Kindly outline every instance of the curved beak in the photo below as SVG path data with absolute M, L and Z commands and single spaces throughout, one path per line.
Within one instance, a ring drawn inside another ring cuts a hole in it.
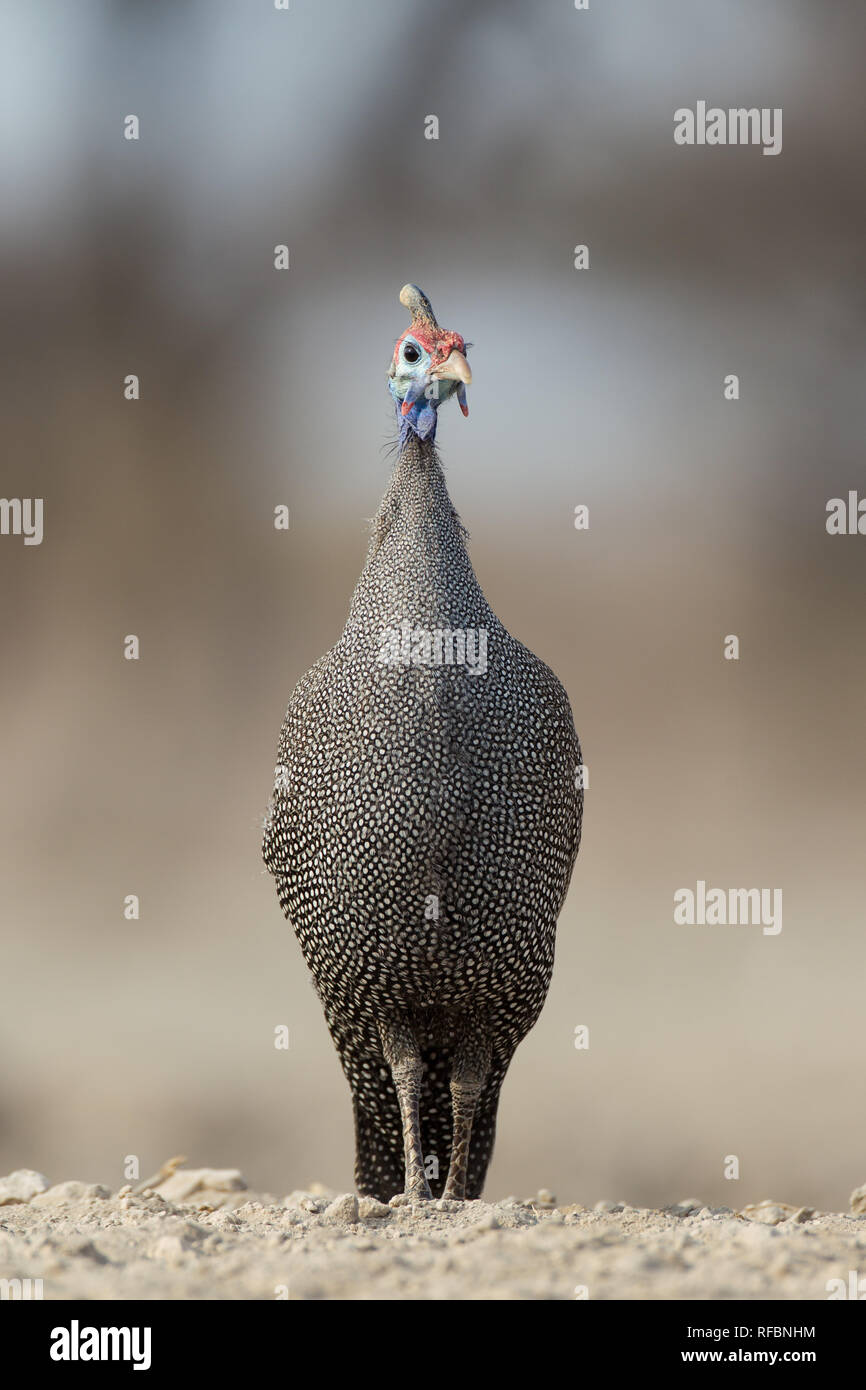
M 459 350 L 453 349 L 445 362 L 431 369 L 430 374 L 433 378 L 455 380 L 466 386 L 472 383 L 472 373 L 466 358 Z

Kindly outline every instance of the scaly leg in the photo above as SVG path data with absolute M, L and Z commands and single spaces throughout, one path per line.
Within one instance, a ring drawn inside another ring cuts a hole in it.
M 470 1016 L 466 1021 L 456 1055 L 450 1083 L 453 1117 L 453 1133 L 450 1163 L 443 1195 L 445 1200 L 465 1201 L 472 1125 L 478 1100 L 481 1094 L 490 1064 L 490 1050 L 478 1019 Z
M 403 1130 L 405 1163 L 405 1195 L 414 1199 L 430 1199 L 432 1195 L 425 1173 L 420 1128 L 419 1105 L 423 1067 L 420 1051 L 406 1019 L 402 1019 L 379 1025 L 384 1057 L 390 1068 L 397 1094 Z

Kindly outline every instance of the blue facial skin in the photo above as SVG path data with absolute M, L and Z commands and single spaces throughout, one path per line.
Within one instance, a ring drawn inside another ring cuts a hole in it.
M 411 430 L 423 441 L 435 437 L 438 406 L 456 392 L 459 383 L 453 380 L 430 378 L 431 355 L 415 337 L 408 333 L 401 343 L 397 361 L 392 364 L 392 374 L 389 378 L 389 388 L 394 400 L 400 425 L 400 446 L 405 443 Z M 411 401 L 412 409 L 405 416 L 400 411 L 405 400 Z

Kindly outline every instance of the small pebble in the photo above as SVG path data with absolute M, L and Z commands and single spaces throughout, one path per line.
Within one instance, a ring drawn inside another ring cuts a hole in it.
M 814 1209 L 806 1207 L 800 1207 L 789 1217 L 789 1221 L 793 1224 L 803 1224 L 811 1220 L 815 1215 Z
M 44 1175 L 34 1170 L 21 1169 L 13 1172 L 0 1180 L 0 1206 L 24 1203 L 28 1202 L 33 1197 L 47 1190 L 49 1185 L 48 1180 Z
M 747 1206 L 742 1210 L 741 1215 L 750 1221 L 772 1226 L 780 1224 L 794 1215 L 797 1209 L 788 1204 L 765 1200 L 759 1203 Z
M 34 1206 L 69 1205 L 95 1199 L 102 1201 L 111 1198 L 111 1193 L 107 1188 L 99 1184 L 89 1184 L 72 1180 L 52 1186 L 31 1199 Z
M 387 1205 L 371 1197 L 361 1197 L 358 1202 L 358 1213 L 361 1220 L 380 1220 L 390 1218 L 392 1209 Z
M 853 1191 L 850 1198 L 850 1208 L 852 1213 L 856 1215 L 861 1215 L 866 1214 L 866 1183 Z
M 704 1202 L 700 1199 L 683 1199 L 670 1208 L 665 1208 L 673 1214 L 683 1216 L 691 1214 L 693 1212 L 702 1210 L 705 1206 Z
M 346 1225 L 358 1223 L 359 1218 L 359 1207 L 357 1198 L 354 1193 L 346 1193 L 335 1198 L 327 1207 L 321 1217 L 323 1223 L 329 1225 Z

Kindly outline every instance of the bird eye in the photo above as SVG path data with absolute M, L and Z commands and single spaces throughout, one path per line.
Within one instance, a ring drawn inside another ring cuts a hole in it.
M 419 350 L 414 344 L 406 342 L 403 346 L 403 354 L 404 360 L 410 363 L 414 363 L 418 361 L 421 355 Z

